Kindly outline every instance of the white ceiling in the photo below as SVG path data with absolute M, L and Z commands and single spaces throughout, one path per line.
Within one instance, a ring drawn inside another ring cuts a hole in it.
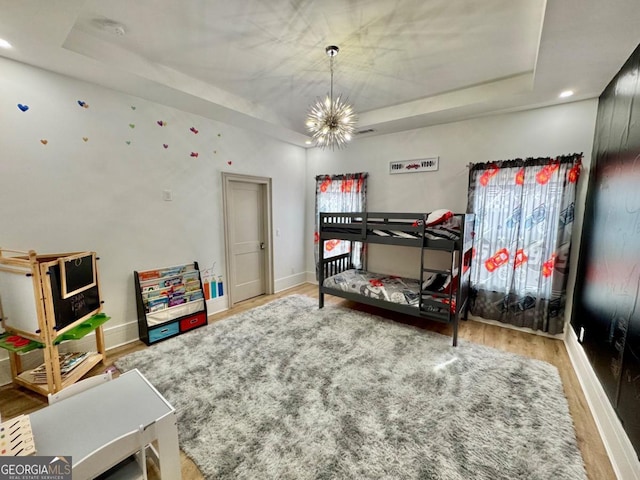
M 0 50 L 0 55 L 269 135 L 305 147 L 304 115 L 312 101 L 328 93 L 330 75 L 325 46 L 335 44 L 341 48 L 335 62 L 335 92 L 346 96 L 359 115 L 357 131 L 373 129 L 367 136 L 406 130 L 493 113 L 538 107 L 598 96 L 640 42 L 640 1 L 634 0 L 229 0 L 0 0 L 0 36 L 13 44 L 13 49 Z M 567 88 L 577 92 L 570 100 L 558 99 L 558 94 Z M 121 24 L 126 34 L 118 35 L 110 22 Z

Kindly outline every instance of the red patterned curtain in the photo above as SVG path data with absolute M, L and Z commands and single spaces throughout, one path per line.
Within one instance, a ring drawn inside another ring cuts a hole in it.
M 576 186 L 581 167 L 581 153 L 553 158 L 520 159 L 472 165 L 470 170 L 468 211 L 476 214 L 476 219 L 471 278 L 472 296 L 471 313 L 489 319 L 554 334 L 563 333 L 566 288 L 574 213 Z
M 350 173 L 336 175 L 320 175 L 316 177 L 315 228 L 314 235 L 316 270 L 318 265 L 319 255 L 318 247 L 319 243 L 319 212 L 341 213 L 350 212 L 366 212 L 367 173 Z M 349 252 L 352 242 L 335 240 L 324 242 L 324 258 L 328 258 Z M 357 269 L 362 267 L 362 255 L 363 245 L 355 241 L 352 252 L 352 262 Z

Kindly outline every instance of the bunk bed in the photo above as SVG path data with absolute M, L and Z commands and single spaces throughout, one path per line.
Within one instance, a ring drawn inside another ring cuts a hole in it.
M 329 294 L 362 303 L 410 315 L 452 324 L 453 330 L 453 346 L 457 345 L 459 318 L 467 318 L 471 256 L 472 256 L 474 215 L 439 211 L 428 213 L 376 213 L 366 212 L 344 213 L 319 213 L 319 262 L 318 266 L 319 294 L 319 309 L 324 307 L 324 294 Z M 355 269 L 351 259 L 353 242 L 408 246 L 420 248 L 420 266 L 416 268 L 416 278 L 405 278 Z M 351 247 L 348 253 L 325 258 L 325 242 L 334 240 L 350 241 Z M 429 251 L 448 251 L 451 255 L 451 265 L 447 268 L 430 268 Z

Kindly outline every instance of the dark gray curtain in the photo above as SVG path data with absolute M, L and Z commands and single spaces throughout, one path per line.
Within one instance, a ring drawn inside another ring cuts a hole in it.
M 555 158 L 521 159 L 471 165 L 469 180 L 468 211 L 476 214 L 474 246 L 471 274 L 471 313 L 489 319 L 554 334 L 563 333 L 566 288 L 574 213 L 576 186 L 580 171 L 582 154 L 574 154 Z

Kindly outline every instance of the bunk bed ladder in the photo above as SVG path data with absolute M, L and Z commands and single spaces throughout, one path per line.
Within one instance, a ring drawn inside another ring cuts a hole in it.
M 456 273 L 460 282 L 462 270 L 463 248 L 461 243 L 459 247 L 449 251 L 451 262 L 449 270 L 434 269 L 425 267 L 424 257 L 426 248 L 426 223 L 427 215 L 425 214 L 422 223 L 422 235 L 423 241 L 421 249 L 420 268 L 420 291 L 418 308 L 421 313 L 426 313 L 426 309 L 423 298 L 425 294 L 423 286 L 425 282 L 425 272 L 443 274 L 447 274 L 451 276 L 451 282 L 455 280 Z M 448 300 L 447 323 L 452 324 L 453 331 L 452 340 L 453 347 L 457 346 L 459 311 L 459 307 L 463 305 L 461 288 L 454 288 L 453 284 L 447 293 L 428 292 L 432 297 L 440 297 Z M 464 215 L 461 223 L 461 238 L 464 239 Z
M 424 276 L 425 268 L 424 263 L 426 231 L 426 222 L 427 216 L 423 214 L 422 223 L 422 244 L 420 250 L 420 259 L 419 298 L 418 308 L 421 313 L 423 310 L 423 286 L 425 281 Z

